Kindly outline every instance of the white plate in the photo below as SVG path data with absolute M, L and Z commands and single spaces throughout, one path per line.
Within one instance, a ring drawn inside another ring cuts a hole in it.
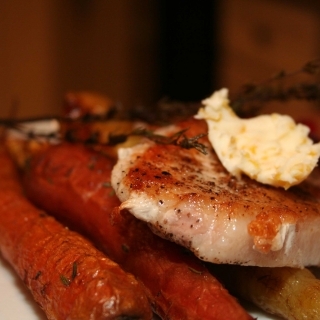
M 0 255 L 0 320 L 45 320 L 47 319 L 44 313 L 34 301 L 30 293 L 8 263 Z M 276 317 L 271 317 L 254 307 L 248 304 L 244 304 L 244 306 L 248 311 L 252 315 L 260 320 L 276 320 L 280 319 Z
M 25 287 L 23 283 L 18 277 L 9 264 L 0 255 L 0 320 L 45 320 L 47 319 L 44 313 L 37 304 L 36 304 L 27 288 Z

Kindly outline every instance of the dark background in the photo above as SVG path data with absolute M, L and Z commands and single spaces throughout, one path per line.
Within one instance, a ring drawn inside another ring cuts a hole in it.
M 236 92 L 240 86 L 249 81 L 261 81 L 284 69 L 290 71 L 300 68 L 302 64 L 320 55 L 320 6 L 317 0 L 233 0 L 215 1 L 167 0 L 33 0 L 29 2 L 21 0 L 2 1 L 0 13 L 0 117 L 8 116 L 13 105 L 17 107 L 17 116 L 21 117 L 60 113 L 65 92 L 86 90 L 102 93 L 128 108 L 134 108 L 139 105 L 151 106 L 164 97 L 185 101 L 198 101 L 204 99 L 214 91 L 223 87 L 229 88 L 231 93 Z
M 160 91 L 165 95 L 175 100 L 192 101 L 198 101 L 209 95 L 214 89 L 216 81 L 214 71 L 218 58 L 217 39 L 217 26 L 215 24 L 218 8 L 216 1 L 195 1 L 185 0 L 170 1 L 161 1 L 160 14 L 160 24 L 161 28 L 160 47 L 161 57 L 160 61 L 161 67 L 161 86 Z

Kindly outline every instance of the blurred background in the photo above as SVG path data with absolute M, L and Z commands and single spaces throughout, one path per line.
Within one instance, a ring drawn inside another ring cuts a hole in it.
M 183 101 L 199 101 L 221 87 L 228 87 L 232 93 L 246 82 L 263 80 L 283 69 L 290 71 L 298 69 L 306 62 L 320 56 L 319 30 L 320 6 L 318 1 L 304 0 L 228 0 L 218 1 L 162 0 L 36 0 L 1 1 L 0 18 L 0 117 L 9 117 L 15 110 L 15 116 L 26 117 L 60 113 L 64 94 L 69 91 L 90 90 L 105 94 L 125 107 L 134 107 L 138 105 L 152 105 L 162 97 Z

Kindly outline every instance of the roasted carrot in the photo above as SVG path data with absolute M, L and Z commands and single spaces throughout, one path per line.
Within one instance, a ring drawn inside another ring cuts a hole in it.
M 32 205 L 22 194 L 17 174 L 5 151 L 1 148 L 0 153 L 0 250 L 4 258 L 8 260 L 22 280 L 30 290 L 36 301 L 44 311 L 49 319 L 65 320 L 112 319 L 152 319 L 152 312 L 143 288 L 133 275 L 127 273 L 93 246 L 90 242 L 78 234 L 69 230 L 54 219 Z
M 110 178 L 113 162 L 105 156 L 81 146 L 63 144 L 53 147 L 36 156 L 30 163 L 24 179 L 26 193 L 36 204 L 67 223 L 72 227 L 85 233 L 111 257 L 126 269 L 134 274 L 144 283 L 150 300 L 154 307 L 155 312 L 164 319 L 198 319 L 226 319 L 231 320 L 252 319 L 238 303 L 208 271 L 202 262 L 178 246 L 154 235 L 144 223 L 135 219 L 130 213 L 118 210 L 119 202 L 110 186 Z

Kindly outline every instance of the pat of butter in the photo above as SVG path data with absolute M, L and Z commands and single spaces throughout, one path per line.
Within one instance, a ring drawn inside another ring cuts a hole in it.
M 298 184 L 308 176 L 317 164 L 320 153 L 320 143 L 314 144 L 312 140 L 308 137 L 309 129 L 306 125 L 296 124 L 290 116 L 282 115 L 276 113 L 269 115 L 262 115 L 248 119 L 241 119 L 234 113 L 229 104 L 227 89 L 221 89 L 208 98 L 201 102 L 205 106 L 200 109 L 195 117 L 198 119 L 205 119 L 208 125 L 209 132 L 208 137 L 217 155 L 225 168 L 233 175 L 239 177 L 243 173 L 256 180 L 262 183 L 284 188 L 287 189 L 292 186 Z

